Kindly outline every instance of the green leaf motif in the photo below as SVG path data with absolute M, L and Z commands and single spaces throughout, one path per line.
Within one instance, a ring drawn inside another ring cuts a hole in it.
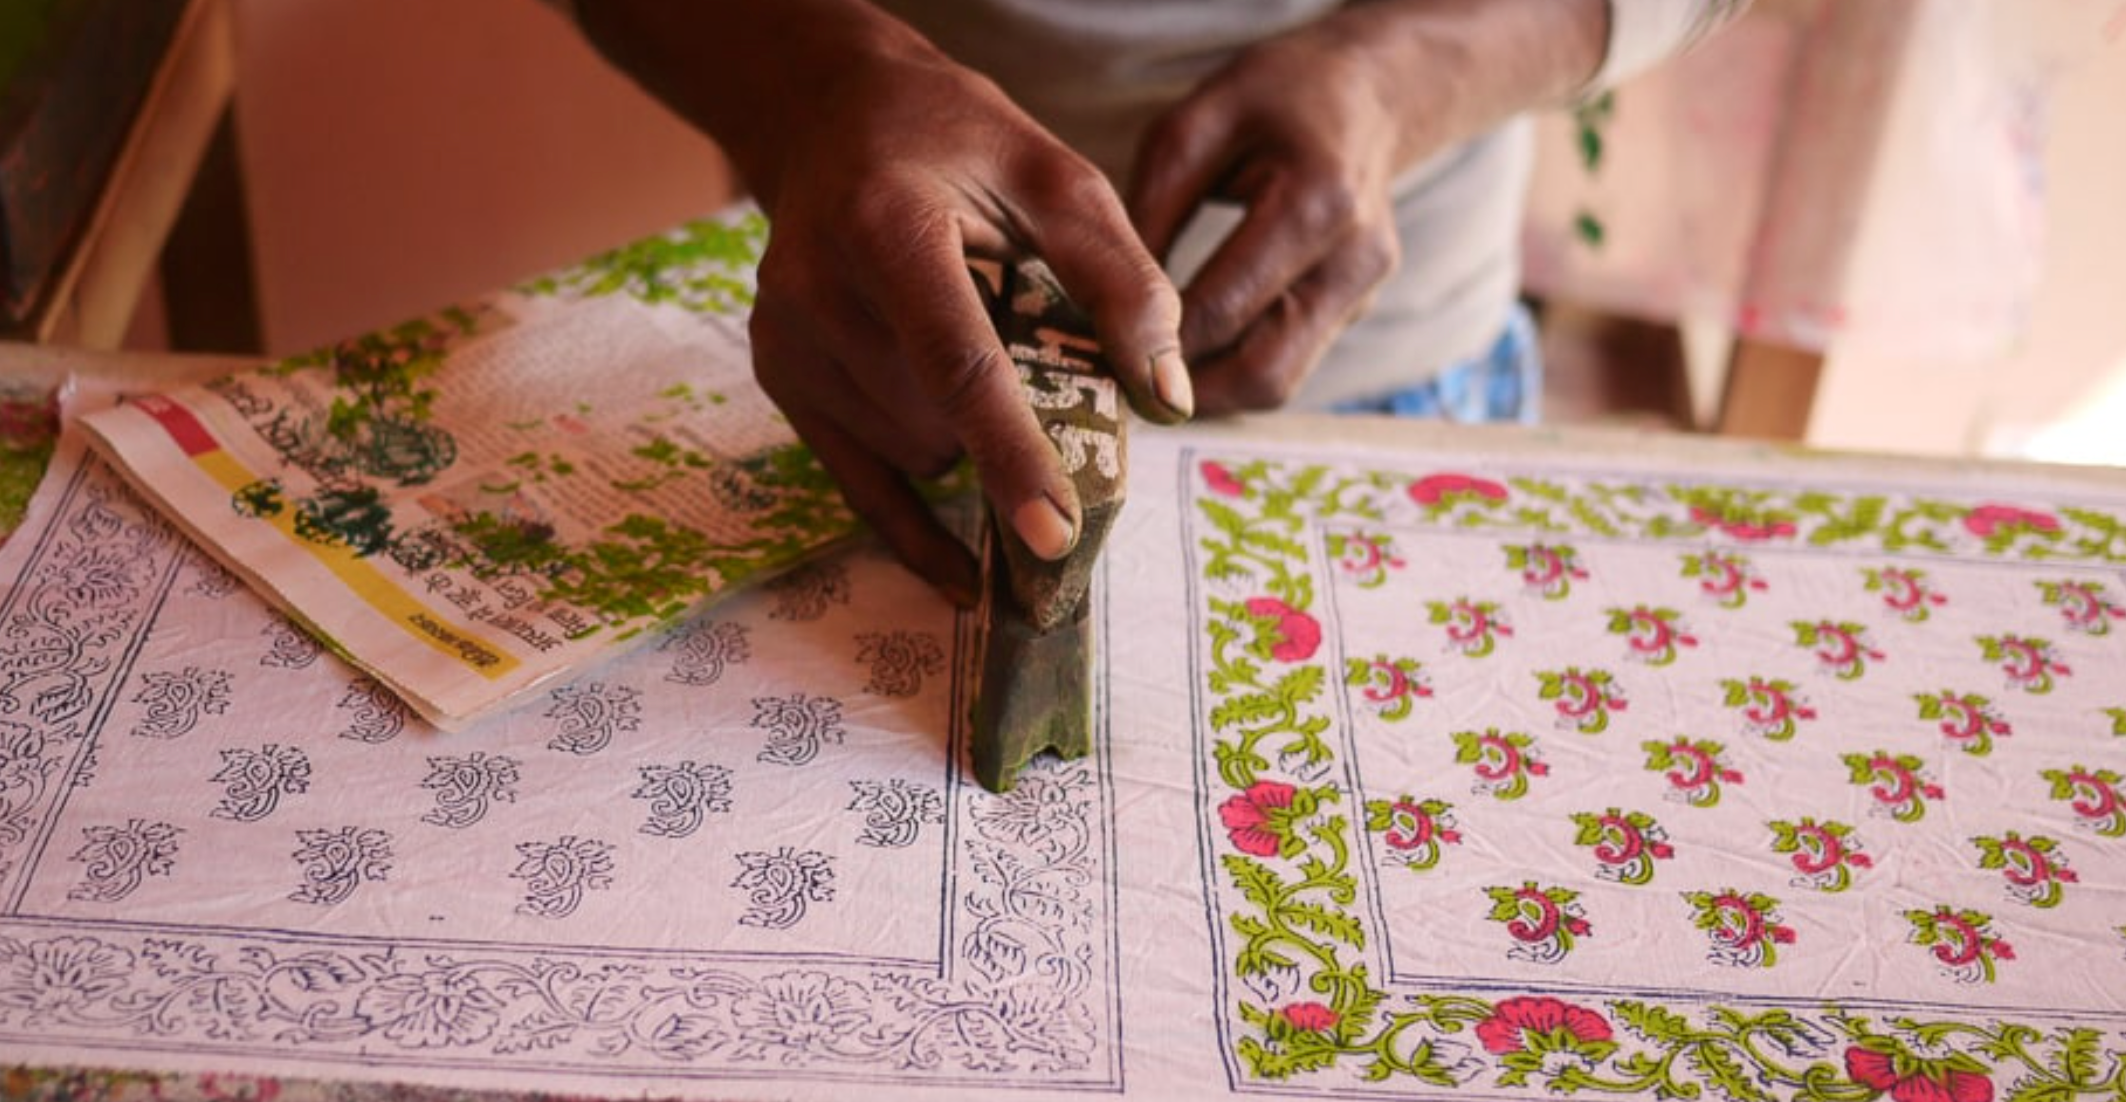
M 1742 707 L 1750 702 L 1752 695 L 1749 685 L 1744 681 L 1736 679 L 1722 679 L 1720 683 L 1723 692 L 1722 703 L 1724 707 L 1732 709 Z
M 1313 665 L 1305 665 L 1294 668 L 1273 684 L 1272 692 L 1279 701 L 1288 708 L 1296 709 L 1301 705 L 1313 702 L 1321 694 L 1324 678 L 1323 668 Z
M 1361 923 L 1353 916 L 1313 903 L 1292 903 L 1278 912 L 1292 924 L 1356 949 L 1363 949 L 1365 942 L 1365 935 Z
M 1686 1060 L 1693 1068 L 1701 1073 L 1719 1095 L 1734 1102 L 1770 1102 L 1770 1096 L 1760 1088 L 1725 1046 L 1707 1045 L 1694 1045 L 1686 1049 Z
M 1221 861 L 1231 877 L 1235 888 L 1250 902 L 1267 910 L 1273 910 L 1279 905 L 1284 893 L 1284 884 L 1281 877 L 1263 862 L 1244 855 L 1229 853 L 1221 856 Z
M 1691 1031 L 1688 1021 L 1680 1015 L 1656 1005 L 1633 1000 L 1621 1000 L 1613 1005 L 1620 1020 L 1634 1033 L 1648 1041 L 1664 1047 L 1683 1040 Z

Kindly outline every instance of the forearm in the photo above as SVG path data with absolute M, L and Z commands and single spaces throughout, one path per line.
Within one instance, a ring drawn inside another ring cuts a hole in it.
M 575 0 L 575 11 L 584 33 L 607 59 L 723 148 L 751 190 L 767 198 L 776 194 L 792 132 L 835 125 L 827 105 L 839 99 L 838 89 L 871 79 L 881 63 L 944 64 L 943 56 L 916 32 L 862 0 L 776 0 L 772 3 L 650 0 Z
M 1562 103 L 1587 84 L 1603 63 L 1609 32 L 1608 0 L 1374 0 L 1341 7 L 1324 28 L 1345 52 L 1361 61 L 1390 115 L 1398 120 L 1395 165 L 1403 169 L 1441 149 L 1481 133 L 1530 108 Z

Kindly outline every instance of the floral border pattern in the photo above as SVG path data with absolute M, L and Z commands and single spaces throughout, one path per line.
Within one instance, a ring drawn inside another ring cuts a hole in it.
M 1880 1021 L 1834 1004 L 1779 1009 L 1616 997 L 1391 991 L 1372 975 L 1354 831 L 1380 829 L 1378 808 L 1346 809 L 1351 794 L 1329 779 L 1337 754 L 1325 667 L 1313 661 L 1324 633 L 1316 613 L 1315 526 L 1439 528 L 1736 546 L 1865 547 L 1875 551 L 2100 564 L 2126 563 L 2126 520 L 2092 509 L 1942 501 L 1923 497 L 1599 479 L 1485 478 L 1457 472 L 1411 475 L 1292 462 L 1207 459 L 1185 450 L 1184 534 L 1201 571 L 1190 583 L 1202 632 L 1197 658 L 1209 707 L 1197 736 L 1207 759 L 1207 880 L 1226 996 L 1219 1015 L 1235 1090 L 1372 1090 L 1581 1093 L 1760 1102 L 1786 1097 L 1821 1102 L 1992 1102 L 1998 1084 L 2010 1102 L 2126 1097 L 2126 1052 L 2115 1030 L 1894 1015 Z M 1571 910 L 1560 905 L 1540 931 L 1531 916 L 1506 916 L 1537 933 L 1564 938 Z

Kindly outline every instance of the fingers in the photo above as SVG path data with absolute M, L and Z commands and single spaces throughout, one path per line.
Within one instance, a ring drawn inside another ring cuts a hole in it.
M 1019 210 L 1029 249 L 1045 261 L 1070 297 L 1089 314 L 1115 375 L 1139 414 L 1162 424 L 1184 421 L 1194 412 L 1194 397 L 1180 338 L 1182 300 L 1150 251 L 1143 246 L 1118 196 L 1092 166 L 1079 162 L 1040 169 L 1054 174 L 1029 180 L 1032 202 Z
M 1246 213 L 1239 225 L 1216 249 L 1184 290 L 1183 348 L 1193 358 L 1228 349 L 1270 305 L 1332 257 L 1354 246 L 1356 201 L 1336 176 L 1296 165 L 1266 176 L 1265 181 L 1237 197 L 1246 204 Z
M 864 295 L 893 328 L 897 345 L 923 394 L 950 425 L 976 466 L 993 507 L 1037 556 L 1052 560 L 1065 556 L 1075 544 L 1080 527 L 1079 502 L 1054 448 L 1040 428 L 1026 397 L 1015 366 L 1007 355 L 967 273 L 962 237 L 950 224 L 908 227 L 895 256 L 858 265 Z
M 1152 126 L 1140 146 L 1129 208 L 1149 248 L 1164 255 L 1195 210 L 1207 199 L 1224 198 L 1245 205 L 1246 216 L 1210 256 L 1183 292 L 1182 351 L 1192 361 L 1227 349 L 1286 292 L 1347 243 L 1357 228 L 1361 206 L 1349 174 L 1308 135 L 1257 131 L 1264 123 L 1235 117 L 1229 94 L 1245 80 L 1214 81 Z
M 1193 98 L 1154 122 L 1140 139 L 1128 199 L 1128 212 L 1147 249 L 1155 256 L 1166 258 L 1183 228 L 1203 201 L 1217 194 L 1220 181 L 1240 160 L 1242 154 L 1225 113 L 1217 108 L 1215 99 Z
M 1274 410 L 1289 402 L 1350 318 L 1365 308 L 1380 280 L 1393 264 L 1392 254 L 1383 259 L 1381 249 L 1361 247 L 1337 252 L 1264 308 L 1238 338 L 1222 352 L 1196 360 L 1198 402 L 1205 415 Z
M 957 606 L 972 607 L 980 600 L 979 570 L 970 552 L 938 522 L 907 476 L 934 477 L 947 471 L 959 452 L 950 430 L 920 428 L 939 419 L 918 401 L 889 414 L 873 393 L 894 366 L 890 340 L 880 336 L 867 346 L 872 360 L 840 358 L 820 346 L 827 342 L 855 352 L 849 332 L 863 332 L 862 310 L 830 299 L 813 299 L 815 325 L 810 330 L 792 323 L 778 308 L 782 298 L 762 300 L 749 325 L 757 377 L 837 485 L 853 512 L 879 535 L 899 560 Z
M 791 317 L 782 307 L 792 300 L 786 295 L 759 302 L 750 328 L 763 388 L 780 408 L 800 403 L 814 408 L 902 473 L 921 479 L 939 478 L 956 464 L 962 453 L 953 428 L 924 397 L 905 384 L 910 376 L 889 329 L 852 302 L 835 307 L 831 296 L 806 297 L 803 317 Z
M 928 505 L 903 476 L 836 423 L 806 407 L 785 407 L 786 416 L 835 482 L 850 509 L 882 539 L 897 558 L 958 607 L 973 608 L 979 603 L 981 591 L 979 568 L 970 551 L 952 536 L 932 514 Z

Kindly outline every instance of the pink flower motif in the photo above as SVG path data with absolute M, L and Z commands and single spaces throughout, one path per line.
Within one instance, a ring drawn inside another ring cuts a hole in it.
M 1293 608 L 1283 601 L 1269 597 L 1256 597 L 1245 602 L 1245 609 L 1250 616 L 1276 618 L 1275 629 L 1281 640 L 1271 648 L 1271 656 L 1281 662 L 1300 662 L 1312 657 L 1320 645 L 1322 632 L 1319 624 L 1311 615 Z
M 1761 523 L 1729 518 L 1703 506 L 1693 506 L 1690 511 L 1691 518 L 1698 523 L 1718 530 L 1737 540 L 1753 542 L 1774 539 L 1792 538 L 1798 530 L 1792 521 L 1778 520 Z
M 1245 487 L 1231 472 L 1227 467 L 1215 461 L 1204 461 L 1200 466 L 1201 473 L 1208 488 L 1214 493 L 1227 497 L 1242 497 L 1245 492 Z
M 1389 811 L 1389 825 L 1383 834 L 1383 840 L 1391 847 L 1401 850 L 1412 850 L 1431 843 L 1458 844 L 1462 837 L 1457 830 L 1441 826 L 1423 806 L 1408 800 L 1399 800 L 1391 805 Z
M 1408 494 L 1418 505 L 1431 506 L 1465 496 L 1496 502 L 1507 500 L 1508 488 L 1498 482 L 1458 473 L 1441 473 L 1413 481 L 1408 488 Z
M 1526 1050 L 1528 1034 L 1542 1035 L 1563 1028 L 1575 1042 L 1582 1044 L 1609 1041 L 1613 1036 L 1611 1027 L 1598 1013 L 1554 998 L 1525 996 L 1505 1000 L 1497 1004 L 1492 1015 L 1475 1028 L 1477 1038 L 1489 1052 L 1500 1055 Z
M 1241 794 L 1233 796 L 1220 805 L 1219 814 L 1234 846 L 1242 852 L 1259 857 L 1271 857 L 1279 852 L 1283 839 L 1279 826 L 1272 818 L 1291 807 L 1296 791 L 1293 786 L 1273 781 L 1258 781 Z
M 1991 1102 L 1994 1092 L 1990 1079 L 1983 1074 L 1947 1067 L 1918 1067 L 1901 1078 L 1897 1073 L 1898 1058 L 1892 1054 L 1858 1046 L 1847 1048 L 1844 1058 L 1848 1074 L 1857 1083 L 1879 1092 L 1888 1091 L 1895 1102 Z
M 2048 534 L 2060 532 L 2060 521 L 2051 514 L 2003 504 L 1985 504 L 1973 508 L 1963 519 L 1964 527 L 1973 534 L 1982 538 L 1990 538 L 2004 528 L 2015 529 L 2024 528 Z
M 1303 1002 L 1286 1005 L 1277 1012 L 1289 1026 L 1296 1030 L 1311 1032 L 1327 1032 L 1334 1029 L 1340 1022 L 1340 1015 L 1333 1009 L 1318 1002 Z

